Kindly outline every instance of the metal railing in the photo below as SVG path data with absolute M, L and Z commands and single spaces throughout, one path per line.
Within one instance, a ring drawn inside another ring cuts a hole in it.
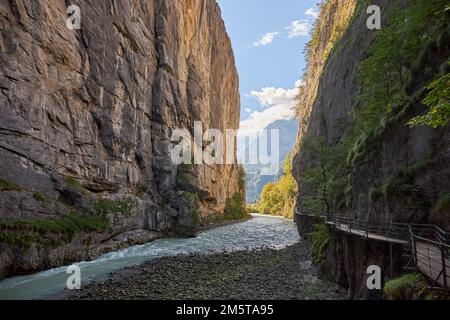
M 412 228 L 410 231 L 412 254 L 412 258 L 419 270 L 423 272 L 433 280 L 431 287 L 435 287 L 436 283 L 440 283 L 445 289 L 449 290 L 450 280 L 450 252 L 449 233 L 445 231 L 438 226 L 434 226 L 434 237 L 426 237 L 416 234 Z
M 329 225 L 332 225 L 343 231 L 348 231 L 348 233 L 355 233 L 366 238 L 370 238 L 372 236 L 378 236 L 382 240 L 397 242 L 408 242 L 410 239 L 410 229 L 412 229 L 415 234 L 425 237 L 434 237 L 435 233 L 435 226 L 427 224 L 413 224 L 392 222 L 388 223 L 378 222 L 380 223 L 370 223 L 370 221 L 334 215 L 321 215 L 301 214 L 296 211 L 296 214 L 300 216 L 305 216 L 312 217 L 323 220 Z
M 369 221 L 334 215 L 322 215 L 300 214 L 296 208 L 295 213 L 299 216 L 307 216 L 322 220 L 327 224 L 342 232 L 354 234 L 367 239 L 371 239 L 404 245 L 403 251 L 411 251 L 409 263 L 405 266 L 408 268 L 412 262 L 423 273 L 433 280 L 432 287 L 438 282 L 448 291 L 450 283 L 450 263 L 449 259 L 450 251 L 450 233 L 445 231 L 437 225 L 427 224 L 400 223 L 396 222 L 382 223 L 370 223 Z

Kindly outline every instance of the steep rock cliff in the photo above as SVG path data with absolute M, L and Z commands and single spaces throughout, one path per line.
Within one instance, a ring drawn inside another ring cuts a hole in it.
M 449 55 L 449 28 L 437 38 L 430 40 L 421 52 L 414 66 L 406 66 L 411 72 L 409 82 L 402 83 L 411 99 L 405 103 L 395 106 L 391 116 L 380 124 L 363 139 L 358 140 L 345 165 L 345 192 L 340 191 L 338 201 L 328 203 L 330 213 L 369 222 L 373 224 L 395 222 L 431 223 L 440 225 L 448 229 L 450 220 L 446 207 L 438 208 L 437 203 L 449 193 L 450 170 L 449 165 L 450 136 L 449 125 L 436 129 L 425 127 L 410 128 L 405 125 L 411 118 L 426 113 L 427 109 L 421 102 L 426 92 L 423 88 L 444 71 Z M 301 213 L 314 214 L 303 200 L 311 195 L 313 187 L 308 183 L 307 172 L 320 163 L 320 155 L 302 150 L 302 142 L 308 137 L 320 137 L 332 152 L 338 151 L 335 147 L 346 143 L 354 128 L 355 112 L 365 106 L 365 101 L 359 101 L 360 87 L 358 76 L 362 62 L 368 57 L 376 32 L 366 27 L 368 1 L 359 1 L 354 15 L 342 36 L 334 45 L 323 68 L 319 74 L 310 71 L 306 76 L 312 79 L 310 83 L 318 82 L 317 92 L 314 85 L 305 87 L 307 98 L 301 97 L 299 106 L 301 118 L 297 152 L 294 161 L 294 175 L 299 185 L 297 208 Z M 324 254 L 323 271 L 342 285 L 349 288 L 349 298 L 371 297 L 365 284 L 366 270 L 369 265 L 379 265 L 386 277 L 401 271 L 402 263 L 402 246 L 393 246 L 392 251 L 388 244 L 331 231 L 331 239 Z M 399 1 L 378 0 L 370 2 L 381 7 L 383 27 L 388 24 Z M 318 220 L 306 217 L 297 217 L 300 234 L 306 236 Z M 333 27 L 333 17 L 323 20 L 327 30 Z M 329 0 L 329 7 L 341 1 Z M 326 37 L 327 31 L 322 30 L 319 37 Z M 330 11 L 324 10 L 321 15 L 329 15 Z M 337 10 L 332 15 L 343 14 Z
M 153 0 L 73 1 L 81 8 L 81 29 L 69 30 L 66 26 L 67 1 L 0 0 L 0 7 L 0 227 L 0 278 L 12 274 L 33 271 L 78 260 L 91 258 L 102 252 L 128 244 L 144 242 L 166 234 L 193 235 L 202 219 L 222 214 L 227 199 L 240 192 L 236 165 L 215 165 L 175 166 L 170 159 L 171 134 L 174 128 L 187 128 L 193 135 L 194 121 L 201 121 L 204 128 L 237 129 L 239 124 L 239 108 L 238 79 L 231 46 L 218 6 L 214 0 Z

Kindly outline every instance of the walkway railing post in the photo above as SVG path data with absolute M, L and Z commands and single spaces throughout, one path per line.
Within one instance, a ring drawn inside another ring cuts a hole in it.
M 390 257 L 390 276 L 393 277 L 393 272 L 394 274 L 393 267 L 393 247 L 392 243 L 389 243 Z
M 447 261 L 446 257 L 447 253 L 447 248 L 442 244 L 440 244 L 441 253 L 442 265 L 442 274 L 444 286 L 446 290 L 450 289 L 448 288 L 446 266 Z
M 413 230 L 412 229 L 411 225 L 408 226 L 410 233 L 411 238 L 412 254 L 413 260 L 416 265 L 417 265 L 417 254 L 416 241 Z
M 366 238 L 368 238 L 369 228 L 369 224 L 367 220 L 366 222 L 366 226 L 365 230 Z

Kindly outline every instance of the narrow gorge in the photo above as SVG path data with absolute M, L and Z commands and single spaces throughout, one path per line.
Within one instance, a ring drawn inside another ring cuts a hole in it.
M 215 1 L 206 0 L 198 1 L 74 1 L 82 7 L 82 28 L 71 30 L 66 27 L 66 1 L 5 0 L 0 2 L 0 91 L 0 278 L 15 274 L 28 273 L 95 257 L 104 252 L 170 235 L 187 236 L 195 235 L 201 223 L 223 214 L 227 199 L 241 193 L 237 165 L 198 166 L 174 165 L 170 159 L 171 134 L 174 129 L 185 128 L 193 133 L 194 121 L 201 121 L 203 128 L 238 129 L 240 109 L 237 74 L 231 44 Z
M 0 300 L 54 299 L 59 300 L 372 300 L 449 300 L 450 285 L 450 7 L 447 0 L 292 0 L 281 3 L 244 0 L 0 0 Z

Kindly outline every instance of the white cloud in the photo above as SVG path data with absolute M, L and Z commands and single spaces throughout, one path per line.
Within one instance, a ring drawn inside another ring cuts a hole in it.
M 255 99 L 263 106 L 268 107 L 276 105 L 287 104 L 294 100 L 298 92 L 297 88 L 291 89 L 287 89 L 270 87 L 266 87 L 261 89 L 260 91 L 251 91 L 250 96 Z
M 309 8 L 305 13 L 306 15 L 314 18 L 318 18 L 319 14 L 319 11 L 318 11 L 313 8 Z
M 295 20 L 288 26 L 286 28 L 289 32 L 289 36 L 287 37 L 292 38 L 302 36 L 307 36 L 311 27 L 310 23 L 306 20 Z
M 255 42 L 252 44 L 255 46 L 264 46 L 269 44 L 272 43 L 272 42 L 277 35 L 279 35 L 279 32 L 269 32 L 271 33 L 267 33 Z
M 245 120 L 240 123 L 239 135 L 253 136 L 269 125 L 269 124 L 278 120 L 287 119 L 291 119 L 294 115 L 294 110 L 296 103 L 296 97 L 298 93 L 298 87 L 304 83 L 300 80 L 295 82 L 295 88 L 289 89 L 278 88 L 270 87 L 264 88 L 259 91 L 251 91 L 250 96 L 257 100 L 262 106 L 267 107 L 262 111 L 255 111 Z
M 239 135 L 253 136 L 261 130 L 267 127 L 271 123 L 283 119 L 289 119 L 293 117 L 294 113 L 292 109 L 295 105 L 295 101 L 290 104 L 277 105 L 264 110 L 262 112 L 256 111 L 251 114 L 249 118 L 245 120 L 240 123 Z
M 295 88 L 298 88 L 305 85 L 305 81 L 301 80 L 297 80 L 295 83 Z
M 246 111 L 244 112 L 251 113 L 252 111 L 252 109 L 248 108 L 243 109 Z

